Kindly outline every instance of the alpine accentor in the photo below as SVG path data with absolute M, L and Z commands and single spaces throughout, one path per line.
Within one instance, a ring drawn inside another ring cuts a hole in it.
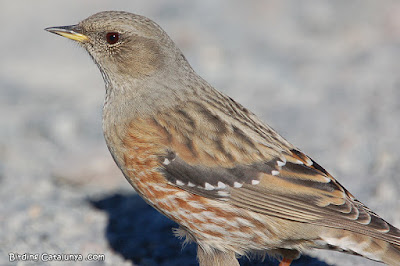
M 46 30 L 79 42 L 89 53 L 99 68 L 105 81 L 106 93 L 103 111 L 103 130 L 108 147 L 115 161 L 129 182 L 149 204 L 180 225 L 177 234 L 197 243 L 199 265 L 239 265 L 236 256 L 254 253 L 267 253 L 281 259 L 281 265 L 289 265 L 292 260 L 298 258 L 302 250 L 313 248 L 331 249 L 358 255 L 392 265 L 400 265 L 400 230 L 389 224 L 360 202 L 323 168 L 261 121 L 251 112 L 230 98 L 216 90 L 195 73 L 181 52 L 170 38 L 156 23 L 145 17 L 125 12 L 108 11 L 95 14 L 73 26 L 47 28 Z

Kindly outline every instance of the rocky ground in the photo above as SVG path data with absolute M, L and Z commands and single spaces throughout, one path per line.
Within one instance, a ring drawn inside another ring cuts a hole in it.
M 83 265 L 196 265 L 195 248 L 191 245 L 181 249 L 179 240 L 172 236 L 171 227 L 177 226 L 144 203 L 134 192 L 114 165 L 103 140 L 101 125 L 101 109 L 104 93 L 104 85 L 98 70 L 84 51 L 70 41 L 45 32 L 44 27 L 73 24 L 100 10 L 125 10 L 150 17 L 163 27 L 183 51 L 196 71 L 212 84 L 253 111 L 329 171 L 360 200 L 396 226 L 400 226 L 400 75 L 400 2 L 384 0 L 332 1 L 309 0 L 301 1 L 215 1 L 207 0 L 191 1 L 175 0 L 167 1 L 94 1 L 25 1 L 3 1 L 0 5 L 1 42 L 0 85 L 0 265 L 65 265 L 65 262 L 9 262 L 9 254 L 83 254 L 105 254 L 106 261 L 69 263 Z M 292 265 L 381 265 L 364 259 L 332 252 L 315 251 Z M 242 265 L 277 265 L 277 261 L 259 263 L 243 258 Z

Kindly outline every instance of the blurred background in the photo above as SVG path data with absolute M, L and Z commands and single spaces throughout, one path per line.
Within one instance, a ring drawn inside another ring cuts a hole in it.
M 17 265 L 9 260 L 9 253 L 90 254 L 105 254 L 106 261 L 94 262 L 81 261 L 80 265 L 196 265 L 194 245 L 181 249 L 180 241 L 173 237 L 171 230 L 175 225 L 145 204 L 135 193 L 114 164 L 102 136 L 101 121 L 104 87 L 101 75 L 85 51 L 73 42 L 44 31 L 45 27 L 75 24 L 98 11 L 109 10 L 123 10 L 147 16 L 157 22 L 176 42 L 197 72 L 214 86 L 247 107 L 329 171 L 360 200 L 394 225 L 400 227 L 400 2 L 385 0 L 331 1 L 327 0 L 281 1 L 200 0 L 140 1 L 125 0 L 53 1 L 48 0 L 26 1 L 0 1 L 1 43 L 0 86 L 0 265 Z M 371 261 L 334 252 L 314 251 L 292 265 L 381 265 Z M 60 262 L 19 262 L 18 265 L 65 265 Z M 241 265 L 256 265 L 255 261 L 244 258 Z M 277 261 L 268 261 L 263 264 L 277 265 Z

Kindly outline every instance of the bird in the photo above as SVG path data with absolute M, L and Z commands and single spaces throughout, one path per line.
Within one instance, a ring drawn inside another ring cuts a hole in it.
M 271 256 L 277 258 L 282 266 L 288 266 L 305 251 L 311 249 L 323 249 L 334 250 L 392 265 L 400 265 L 400 230 L 387 222 L 358 200 L 319 164 L 289 142 L 253 113 L 231 98 L 217 90 L 195 72 L 179 48 L 160 26 L 146 17 L 123 11 L 104 11 L 95 14 L 74 25 L 46 28 L 45 30 L 73 40 L 85 48 L 99 69 L 105 82 L 105 96 L 102 121 L 105 140 L 111 155 L 127 180 L 146 202 L 180 226 L 174 232 L 176 236 L 197 244 L 197 258 L 200 265 L 239 265 L 238 257 L 252 255 Z

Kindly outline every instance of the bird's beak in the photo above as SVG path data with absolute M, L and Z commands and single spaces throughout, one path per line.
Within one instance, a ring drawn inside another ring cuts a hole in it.
M 45 28 L 45 30 L 55 34 L 61 35 L 62 36 L 73 40 L 82 43 L 88 41 L 89 39 L 87 36 L 81 33 L 78 25 L 72 25 L 70 26 L 65 26 L 53 27 Z

